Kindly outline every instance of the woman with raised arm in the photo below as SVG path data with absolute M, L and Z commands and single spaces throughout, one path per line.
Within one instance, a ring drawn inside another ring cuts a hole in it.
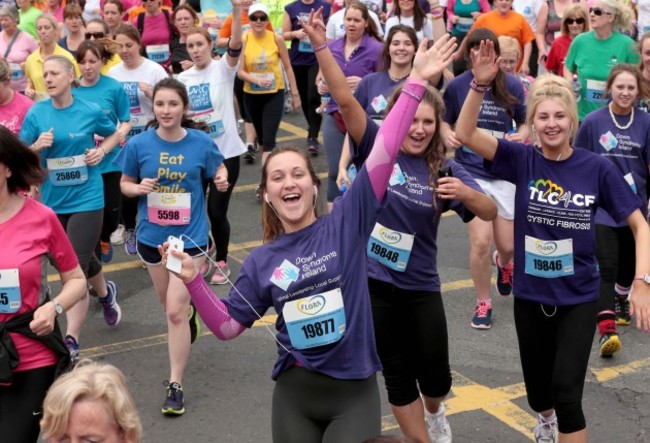
M 423 44 L 419 50 L 416 64 L 393 110 L 387 117 L 378 135 L 374 146 L 351 189 L 335 202 L 331 214 L 320 217 L 316 214 L 319 180 L 305 152 L 297 148 L 280 148 L 269 154 L 263 168 L 261 186 L 264 198 L 263 219 L 265 245 L 257 249 L 246 259 L 230 296 L 221 300 L 215 297 L 187 255 L 170 252 L 183 260 L 181 278 L 186 284 L 202 318 L 219 339 L 230 339 L 239 335 L 272 306 L 278 313 L 277 327 L 278 357 L 272 376 L 276 381 L 272 414 L 273 441 L 285 443 L 359 442 L 381 433 L 379 394 L 375 374 L 381 367 L 376 351 L 371 309 L 365 271 L 367 242 L 384 202 L 393 166 L 411 122 L 426 91 L 425 80 L 440 71 L 439 54 L 443 46 L 448 57 L 454 48 L 442 42 L 427 52 Z M 335 66 L 324 40 L 324 27 L 318 12 L 305 26 L 317 55 L 324 54 L 329 62 L 321 67 Z
M 405 435 L 415 441 L 451 442 L 451 431 L 445 415 L 443 400 L 451 388 L 446 316 L 442 300 L 440 280 L 436 266 L 438 225 L 443 212 L 454 209 L 466 223 L 476 215 L 486 220 L 494 220 L 497 210 L 495 202 L 483 193 L 478 184 L 462 166 L 450 159 L 445 159 L 446 150 L 442 140 L 440 126 L 444 116 L 444 106 L 441 96 L 435 89 L 428 87 L 409 127 L 407 136 L 402 141 L 388 189 L 387 204 L 374 227 L 367 245 L 369 286 L 378 352 L 381 361 L 391 409 Z M 332 95 L 338 104 L 349 133 L 353 160 L 358 168 L 363 164 L 378 136 L 379 126 L 365 111 L 350 92 L 342 72 L 329 53 L 324 51 L 317 53 L 322 72 Z M 446 37 L 435 46 L 450 49 L 439 53 L 436 59 L 439 69 L 429 80 L 436 84 L 455 44 Z M 416 58 L 413 65 L 415 70 L 421 59 Z
M 540 415 L 534 431 L 536 439 L 555 437 L 558 431 L 561 443 L 587 441 L 586 423 L 581 403 L 585 377 L 593 336 L 600 278 L 597 265 L 595 212 L 598 207 L 607 211 L 617 223 L 627 221 L 636 239 L 636 270 L 631 297 L 631 311 L 636 314 L 637 327 L 650 331 L 650 231 L 640 209 L 642 204 L 620 173 L 610 161 L 584 149 L 573 149 L 572 142 L 578 127 L 577 111 L 572 89 L 566 80 L 552 75 L 541 76 L 534 84 L 528 96 L 527 122 L 531 127 L 535 145 L 526 145 L 497 138 L 477 128 L 478 115 L 484 95 L 500 68 L 492 42 L 484 41 L 472 53 L 474 79 L 457 122 L 456 133 L 461 142 L 488 161 L 485 166 L 492 174 L 516 184 L 514 254 L 515 267 L 514 286 L 514 315 L 523 372 L 529 404 Z

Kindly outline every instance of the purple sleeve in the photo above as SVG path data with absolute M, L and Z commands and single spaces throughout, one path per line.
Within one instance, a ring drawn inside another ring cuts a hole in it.
M 214 335 L 221 340 L 229 340 L 234 338 L 241 334 L 246 328 L 231 317 L 225 305 L 209 288 L 199 272 L 196 277 L 190 282 L 186 284 L 192 300 L 202 320 Z
M 409 131 L 411 124 L 425 90 L 424 82 L 417 82 L 409 79 L 404 86 L 396 103 L 386 117 L 378 133 L 371 151 L 365 163 L 374 193 L 378 201 L 382 201 L 385 194 L 395 161 L 404 139 Z

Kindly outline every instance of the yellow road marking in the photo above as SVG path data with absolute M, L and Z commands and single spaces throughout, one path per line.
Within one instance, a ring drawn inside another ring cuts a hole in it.
M 591 371 L 599 382 L 603 383 L 617 377 L 650 367 L 650 358 L 643 359 L 625 364 L 609 367 L 596 369 L 592 369 Z

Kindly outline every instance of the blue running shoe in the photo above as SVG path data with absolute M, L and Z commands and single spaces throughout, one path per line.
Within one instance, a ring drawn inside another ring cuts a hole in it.
M 491 321 L 492 307 L 485 302 L 480 302 L 476 307 L 474 315 L 472 319 L 471 326 L 476 329 L 491 329 Z
M 113 247 L 111 243 L 110 242 L 106 242 L 100 241 L 101 256 L 100 258 L 102 263 L 108 263 L 112 260 L 113 256 Z
M 180 383 L 164 381 L 163 384 L 166 388 L 166 397 L 161 411 L 163 415 L 177 416 L 185 413 L 184 402 L 184 395 Z
M 130 255 L 137 255 L 137 240 L 135 230 L 130 229 L 125 232 L 125 242 L 124 242 L 126 253 Z
M 102 307 L 104 319 L 108 325 L 113 327 L 118 325 L 121 319 L 121 309 L 117 302 L 118 289 L 115 283 L 111 281 L 106 281 L 107 294 L 106 298 L 98 297 L 98 300 Z
M 70 367 L 73 368 L 79 361 L 79 346 L 76 340 L 71 335 L 67 335 L 64 339 L 65 344 L 70 354 Z

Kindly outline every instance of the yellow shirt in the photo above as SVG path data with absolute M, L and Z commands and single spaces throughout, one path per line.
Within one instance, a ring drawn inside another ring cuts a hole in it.
M 266 30 L 263 38 L 258 38 L 251 32 L 246 33 L 244 37 L 245 51 L 244 49 L 245 63 L 245 70 L 250 74 L 261 79 L 274 79 L 270 87 L 261 87 L 257 84 L 253 84 L 245 82 L 244 87 L 244 91 L 251 94 L 265 94 L 274 93 L 281 89 L 285 89 L 284 80 L 281 68 L 281 61 L 279 55 L 279 49 L 277 45 L 276 36 L 274 32 Z
M 35 98 L 36 101 L 46 98 L 47 92 L 46 86 L 43 77 L 43 68 L 44 60 L 41 54 L 40 47 L 27 57 L 24 68 L 25 73 L 37 94 L 42 94 L 44 95 L 40 97 L 37 95 Z M 60 55 L 71 61 L 75 70 L 75 77 L 79 78 L 80 74 L 78 66 L 73 56 L 67 51 L 58 45 L 56 45 L 52 55 Z
M 122 60 L 118 54 L 114 54 L 111 60 L 104 64 L 101 70 L 101 74 L 106 75 L 107 75 L 111 68 L 112 68 L 123 61 Z

